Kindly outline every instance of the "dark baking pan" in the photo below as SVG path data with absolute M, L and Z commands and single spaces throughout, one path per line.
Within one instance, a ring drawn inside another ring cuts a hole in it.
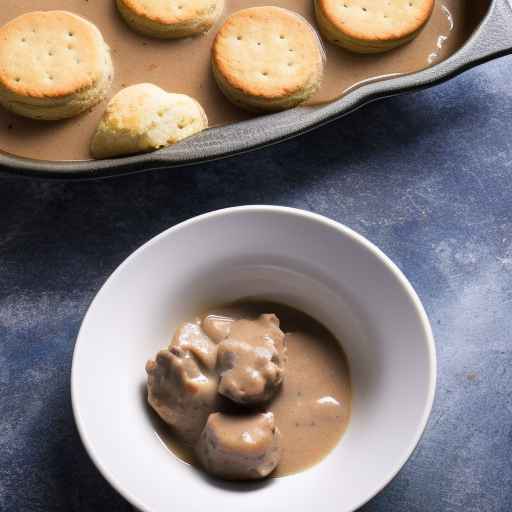
M 338 100 L 320 107 L 302 107 L 276 114 L 264 116 L 228 126 L 210 129 L 178 145 L 148 154 L 123 158 L 99 161 L 53 162 L 26 159 L 0 153 L 0 169 L 5 172 L 26 176 L 56 178 L 78 178 L 82 179 L 115 176 L 149 169 L 187 165 L 226 157 L 259 148 L 299 135 L 347 114 L 374 100 L 431 86 L 449 79 L 470 68 L 494 58 L 512 53 L 512 0 L 494 0 L 477 30 L 461 49 L 445 61 L 419 72 L 368 84 L 354 90 Z

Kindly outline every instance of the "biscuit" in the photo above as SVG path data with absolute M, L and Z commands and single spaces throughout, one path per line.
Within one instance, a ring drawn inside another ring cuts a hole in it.
M 357 53 L 378 53 L 387 51 L 402 45 L 414 39 L 429 20 L 434 7 L 435 0 L 314 0 L 316 17 L 319 28 L 324 37 L 332 43 Z
M 75 116 L 98 103 L 107 95 L 113 79 L 113 69 L 110 51 L 99 30 L 87 20 L 66 11 L 47 11 L 43 12 L 32 12 L 19 16 L 0 28 L 0 104 L 13 112 L 26 117 L 44 120 L 56 120 Z
M 115 95 L 110 101 L 91 142 L 91 153 L 93 157 L 98 159 L 151 151 L 176 143 L 207 128 L 208 122 L 205 112 L 197 101 L 187 95 L 169 93 L 152 84 L 142 83 L 125 88 Z
M 214 76 L 221 90 L 234 103 L 248 110 L 257 111 L 277 111 L 293 107 L 305 101 L 319 88 L 323 73 L 324 55 L 320 41 L 314 29 L 298 14 L 278 7 L 266 6 L 245 9 L 235 13 L 228 18 L 215 37 L 212 49 L 212 67 Z
M 219 18 L 224 8 L 224 0 L 117 0 L 117 6 L 121 15 L 128 25 L 138 32 L 149 36 L 161 38 L 179 38 L 203 33 L 209 30 Z

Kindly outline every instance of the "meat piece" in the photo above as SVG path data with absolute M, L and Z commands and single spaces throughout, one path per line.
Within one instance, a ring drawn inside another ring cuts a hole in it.
M 196 322 L 184 322 L 177 330 L 170 345 L 170 348 L 176 347 L 186 352 L 190 352 L 205 369 L 212 370 L 215 368 L 217 356 L 217 346 L 204 331 L 201 327 L 199 318 Z
M 279 463 L 281 456 L 280 433 L 274 422 L 274 415 L 269 412 L 249 415 L 231 415 L 220 413 L 211 414 L 203 431 L 196 449 L 199 460 L 207 472 L 217 477 L 229 480 L 243 480 L 264 478 L 270 474 Z
M 203 329 L 206 333 L 215 343 L 219 343 L 230 335 L 231 326 L 236 321 L 232 318 L 227 316 L 211 314 L 204 317 L 201 324 Z
M 274 396 L 283 380 L 286 354 L 285 338 L 284 333 L 280 330 L 278 318 L 272 314 L 263 314 L 256 320 L 241 320 L 234 322 L 231 326 L 229 337 L 220 343 L 218 347 L 217 368 L 220 376 L 219 393 L 236 402 L 245 405 L 254 405 L 268 401 Z
M 173 347 L 168 350 L 162 350 L 157 355 L 155 361 L 150 360 L 146 365 L 148 397 L 148 402 L 164 421 L 172 427 L 188 444 L 197 441 L 210 413 L 216 409 L 218 398 L 217 390 L 218 378 L 214 372 L 204 374 L 191 351 L 186 351 L 179 347 Z

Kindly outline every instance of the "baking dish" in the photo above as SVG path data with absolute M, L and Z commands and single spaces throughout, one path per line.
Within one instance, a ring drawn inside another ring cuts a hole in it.
M 461 49 L 446 60 L 432 67 L 410 74 L 362 85 L 335 101 L 321 106 L 300 108 L 261 117 L 226 126 L 210 129 L 180 144 L 152 153 L 122 158 L 98 161 L 72 161 L 56 162 L 26 159 L 0 152 L 0 168 L 3 172 L 36 177 L 68 179 L 77 178 L 82 179 L 114 176 L 157 168 L 167 168 L 192 164 L 227 157 L 273 144 L 301 134 L 341 117 L 374 100 L 429 87 L 449 79 L 472 67 L 501 56 L 512 53 L 512 0 L 493 0 L 482 22 Z

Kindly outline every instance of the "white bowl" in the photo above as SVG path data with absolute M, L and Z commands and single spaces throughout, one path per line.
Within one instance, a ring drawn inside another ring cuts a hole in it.
M 343 512 L 354 511 L 380 491 L 399 471 L 413 451 L 425 427 L 433 403 L 436 375 L 435 348 L 428 319 L 415 291 L 397 267 L 375 246 L 348 228 L 323 217 L 303 211 L 279 207 L 255 206 L 222 210 L 197 217 L 165 231 L 135 252 L 113 273 L 93 301 L 82 324 L 74 352 L 71 384 L 74 415 L 83 443 L 96 466 L 117 491 L 143 512 L 175 511 L 204 512 L 206 506 L 215 511 L 273 512 L 317 510 Z M 144 401 L 145 361 L 166 345 L 177 323 L 211 303 L 227 302 L 247 296 L 260 296 L 303 309 L 323 323 L 340 339 L 349 361 L 353 387 L 353 410 L 349 427 L 338 446 L 319 465 L 299 474 L 251 485 L 222 484 L 205 478 L 199 471 L 180 462 L 166 450 L 155 433 Z

